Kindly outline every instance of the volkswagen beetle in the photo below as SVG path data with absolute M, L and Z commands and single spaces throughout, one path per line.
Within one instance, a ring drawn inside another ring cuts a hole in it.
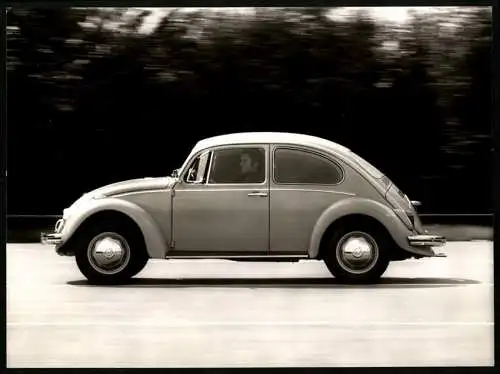
M 348 148 L 321 138 L 300 134 L 259 132 L 222 135 L 201 140 L 194 147 L 182 166 L 167 177 L 137 179 L 111 184 L 85 194 L 64 211 L 53 232 L 40 234 L 42 243 L 54 246 L 59 255 L 74 256 L 81 273 L 92 283 L 120 283 L 138 274 L 150 259 L 204 259 L 211 258 L 241 261 L 281 261 L 322 260 L 337 281 L 351 283 L 376 283 L 386 270 L 390 262 L 414 258 L 445 256 L 432 248 L 445 245 L 446 239 L 439 235 L 431 235 L 423 228 L 413 202 L 383 173 Z

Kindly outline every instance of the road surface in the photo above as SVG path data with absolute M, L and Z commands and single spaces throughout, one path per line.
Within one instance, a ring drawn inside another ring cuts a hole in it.
M 243 263 L 209 260 L 151 261 L 131 285 L 107 287 L 88 285 L 77 269 L 73 258 L 57 256 L 52 248 L 35 244 L 7 244 L 7 366 L 12 367 L 222 367 L 405 366 L 490 366 L 494 364 L 493 327 L 493 242 L 454 242 L 443 248 L 449 257 L 407 261 L 391 264 L 381 283 L 373 286 L 347 286 L 337 284 L 321 261 L 293 263 Z

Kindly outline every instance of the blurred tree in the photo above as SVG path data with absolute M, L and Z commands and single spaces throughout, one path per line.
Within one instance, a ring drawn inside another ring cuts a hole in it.
M 45 180 L 44 168 L 56 166 L 64 156 L 58 141 L 61 138 L 46 136 L 57 134 L 53 131 L 65 111 L 72 107 L 71 87 L 80 78 L 72 73 L 73 58 L 82 53 L 80 44 L 76 42 L 81 36 L 81 27 L 79 23 L 85 21 L 89 11 L 77 9 L 40 9 L 35 11 L 22 8 L 14 8 L 7 14 L 8 36 L 8 57 L 7 89 L 9 152 L 8 156 L 9 180 L 9 196 L 33 196 L 33 181 Z M 16 211 L 29 210 L 34 201 L 29 199 L 23 205 L 23 199 L 17 200 L 9 199 Z M 50 190 L 56 186 L 43 183 L 37 185 L 38 193 L 42 196 L 46 195 L 51 196 Z M 42 210 L 50 209 L 50 203 L 44 200 L 39 203 Z
M 180 164 L 195 141 L 206 136 L 237 131 L 295 131 L 321 136 L 347 145 L 387 172 L 404 191 L 426 202 L 426 211 L 485 211 L 490 207 L 488 170 L 491 152 L 490 81 L 491 13 L 477 8 L 452 8 L 422 16 L 414 15 L 409 23 L 401 25 L 376 23 L 364 11 L 342 20 L 332 19 L 328 8 L 258 8 L 248 12 L 229 12 L 169 10 L 149 34 L 141 30 L 149 12 L 124 8 L 14 9 L 8 13 L 8 56 L 9 212 L 53 213 L 59 211 L 83 191 L 117 180 L 148 175 L 165 175 Z M 54 180 L 46 178 L 46 167 L 54 167 L 61 173 Z M 465 193 L 475 195 L 469 204 L 455 202 Z M 33 180 L 42 181 L 33 194 Z

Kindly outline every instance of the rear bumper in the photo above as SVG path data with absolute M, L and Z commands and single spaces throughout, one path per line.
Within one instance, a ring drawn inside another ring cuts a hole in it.
M 408 241 L 410 246 L 416 249 L 423 250 L 428 250 L 433 254 L 427 255 L 433 257 L 446 257 L 448 256 L 444 253 L 435 252 L 431 247 L 441 247 L 446 244 L 446 240 L 444 236 L 434 235 L 423 234 L 419 235 L 408 236 Z
M 61 234 L 55 233 L 41 233 L 41 243 L 45 245 L 61 245 L 63 242 Z
M 427 235 L 423 234 L 425 235 L 418 235 L 408 236 L 408 241 L 411 246 L 418 247 L 435 247 L 444 246 L 446 243 L 446 238 L 442 236 L 436 235 Z

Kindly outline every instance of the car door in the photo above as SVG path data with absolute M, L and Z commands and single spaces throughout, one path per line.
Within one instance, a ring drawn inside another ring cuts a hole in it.
M 352 196 L 353 195 L 343 190 L 344 172 L 341 166 L 330 157 L 316 151 L 296 146 L 278 145 L 280 146 L 272 146 L 272 178 L 270 188 L 270 253 L 274 255 L 302 255 L 307 253 L 310 239 L 315 225 L 322 213 L 330 206 L 341 199 Z
M 217 147 L 194 156 L 185 173 L 180 176 L 180 183 L 176 185 L 173 200 L 173 232 L 174 248 L 172 253 L 188 251 L 192 254 L 198 251 L 205 255 L 209 253 L 219 253 L 241 255 L 246 253 L 267 254 L 269 250 L 269 184 L 268 169 L 269 145 L 236 145 Z

